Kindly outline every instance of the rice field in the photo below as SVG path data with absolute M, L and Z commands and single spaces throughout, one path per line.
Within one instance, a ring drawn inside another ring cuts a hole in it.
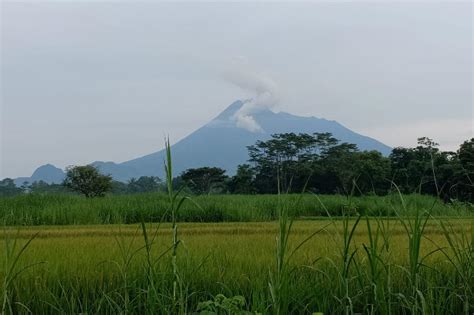
M 2 280 L 3 313 L 36 314 L 185 314 L 311 314 L 320 312 L 324 314 L 472 314 L 474 310 L 473 220 L 468 218 L 444 218 L 428 217 L 423 214 L 408 218 L 381 219 L 364 217 L 315 220 L 285 220 L 285 212 L 280 212 L 282 220 L 269 222 L 177 223 L 174 230 L 172 223 L 154 224 L 6 227 L 2 233 Z M 175 256 L 171 253 L 175 236 L 179 242 Z

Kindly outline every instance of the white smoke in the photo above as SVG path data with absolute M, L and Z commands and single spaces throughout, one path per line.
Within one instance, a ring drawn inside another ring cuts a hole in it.
M 277 86 L 273 80 L 263 74 L 256 71 L 250 67 L 247 61 L 243 58 L 239 58 L 234 61 L 231 68 L 224 73 L 223 76 L 226 80 L 251 93 L 252 93 L 252 98 L 244 103 L 240 110 L 234 114 L 233 119 L 235 119 L 237 127 L 246 129 L 252 132 L 263 132 L 262 128 L 255 119 L 254 115 L 264 110 L 270 109 L 276 105 L 278 101 L 277 92 Z

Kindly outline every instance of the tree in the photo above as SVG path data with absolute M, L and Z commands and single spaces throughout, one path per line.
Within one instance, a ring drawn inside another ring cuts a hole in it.
M 318 191 L 325 193 L 336 193 L 334 192 L 349 194 L 351 193 L 353 186 L 353 182 L 357 177 L 358 173 L 356 167 L 354 167 L 357 159 L 356 154 L 358 151 L 356 144 L 342 143 L 331 147 L 321 155 L 321 159 L 318 163 L 319 169 L 319 173 L 316 173 L 314 177 L 317 182 L 316 187 Z
M 7 196 L 11 196 L 18 195 L 22 193 L 23 193 L 23 189 L 20 188 L 15 185 L 14 180 L 9 178 L 6 178 L 0 181 L 0 197 Z
M 412 149 L 401 147 L 395 147 L 392 151 L 389 157 L 390 161 L 392 174 L 391 179 L 399 188 L 403 193 L 410 193 L 416 191 L 416 186 L 413 182 L 411 174 L 409 170 L 410 163 L 415 159 L 415 155 Z
M 459 199 L 471 202 L 474 202 L 474 138 L 469 139 L 471 140 L 466 140 L 460 147 L 457 153 L 457 160 L 459 167 L 455 170 L 457 179 L 456 188 L 457 196 Z
M 255 173 L 251 166 L 247 164 L 243 164 L 238 166 L 237 172 L 235 176 L 233 176 L 229 182 L 228 186 L 231 193 L 242 194 L 254 194 L 256 191 L 254 183 L 255 177 Z
M 128 192 L 133 193 L 138 193 L 151 192 L 158 191 L 160 188 L 161 181 L 159 177 L 147 176 L 141 176 L 138 180 L 134 178 L 130 179 L 128 183 Z
M 105 195 L 112 187 L 112 177 L 109 175 L 104 175 L 100 174 L 98 170 L 94 167 L 90 165 L 85 166 L 74 166 L 67 168 L 66 172 L 66 176 L 64 180 L 63 185 L 72 190 L 83 194 L 87 197 L 100 197 Z
M 225 191 L 225 182 L 228 177 L 225 174 L 226 171 L 220 168 L 214 167 L 203 167 L 199 168 L 195 168 L 189 169 L 183 172 L 180 177 L 188 186 L 194 193 L 199 194 L 208 194 L 212 192 L 220 192 Z
M 353 167 L 356 175 L 355 181 L 357 186 L 357 193 L 365 194 L 368 193 L 373 193 L 381 195 L 387 193 L 390 188 L 390 184 L 389 180 L 390 176 L 390 160 L 377 151 L 364 151 L 355 153 L 355 159 Z
M 455 183 L 453 182 L 456 163 L 453 152 L 442 152 L 437 148 L 438 144 L 431 139 L 426 137 L 418 138 L 418 146 L 414 148 L 393 148 L 390 158 L 392 176 L 391 177 L 393 181 L 403 193 L 412 193 L 416 192 L 438 196 L 448 198 L 447 194 Z
M 458 157 L 464 171 L 464 175 L 466 176 L 466 181 L 473 185 L 474 181 L 474 138 L 469 139 L 471 140 L 466 140 L 460 147 L 459 151 L 458 152 Z
M 111 194 L 116 195 L 121 195 L 128 194 L 129 192 L 129 188 L 127 184 L 122 182 L 113 180 L 111 184 L 111 191 L 110 189 Z
M 62 185 L 53 183 L 49 184 L 41 180 L 40 181 L 36 181 L 27 187 L 27 191 L 30 193 L 43 194 L 52 194 L 67 193 L 67 189 Z
M 276 193 L 279 181 L 281 190 L 286 191 L 301 191 L 311 175 L 314 168 L 314 164 L 321 158 L 321 155 L 326 153 L 339 142 L 329 133 L 319 133 L 309 134 L 301 133 L 297 134 L 293 133 L 284 133 L 280 134 L 273 134 L 271 139 L 266 141 L 257 141 L 255 145 L 247 147 L 249 152 L 250 162 L 254 163 L 256 174 L 255 183 L 260 193 Z

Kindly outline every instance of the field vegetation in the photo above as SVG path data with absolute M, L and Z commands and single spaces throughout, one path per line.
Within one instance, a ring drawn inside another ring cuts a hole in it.
M 417 209 L 431 209 L 433 215 L 442 216 L 473 216 L 474 208 L 472 204 L 460 202 L 444 203 L 436 197 L 415 194 L 403 196 L 406 204 L 406 211 L 403 207 L 399 195 L 349 197 L 341 195 L 326 195 L 318 196 L 319 200 L 312 194 L 299 195 L 299 194 L 279 196 L 275 195 L 201 195 L 192 197 L 193 202 L 184 203 L 177 217 L 177 221 L 194 222 L 203 222 L 268 221 L 277 219 L 279 198 L 289 203 L 299 201 L 292 214 L 297 217 L 311 218 L 315 217 L 340 216 L 344 213 L 355 216 L 359 214 L 364 215 L 388 217 L 394 217 L 397 209 L 407 215 L 414 214 Z M 105 224 L 153 222 L 160 220 L 171 221 L 171 214 L 167 212 L 169 205 L 168 195 L 161 193 L 146 193 L 130 195 L 111 195 L 101 198 L 87 198 L 77 195 L 27 194 L 5 198 L 0 198 L 0 221 L 7 225 L 59 225 L 82 224 Z
M 145 224 L 147 240 L 141 225 L 102 225 L 5 228 L 2 237 L 9 240 L 3 246 L 3 251 L 10 254 L 2 257 L 3 266 L 2 275 L 16 274 L 2 288 L 5 301 L 4 310 L 16 313 L 91 313 L 115 314 L 122 313 L 178 313 L 178 307 L 184 313 L 198 312 L 199 308 L 221 314 L 244 312 L 309 314 L 313 312 L 322 312 L 326 314 L 471 314 L 473 310 L 473 240 L 472 219 L 430 219 L 424 224 L 425 217 L 401 220 L 356 219 L 296 221 L 290 231 L 287 244 L 280 248 L 277 241 L 281 226 L 276 222 L 240 223 L 184 223 L 179 226 L 180 245 L 176 261 L 182 295 L 180 300 L 173 300 L 173 284 L 174 280 L 171 249 L 173 234 L 172 224 Z M 32 239 L 13 268 L 9 268 L 23 246 Z M 12 248 L 12 241 L 16 239 L 16 247 Z
M 283 192 L 299 193 L 304 189 L 319 194 L 366 195 L 385 195 L 400 191 L 405 194 L 415 193 L 439 197 L 446 202 L 454 200 L 474 202 L 474 138 L 463 142 L 456 152 L 441 151 L 433 140 L 426 137 L 419 138 L 417 147 L 412 148 L 396 147 L 389 156 L 383 156 L 379 151 L 360 151 L 355 144 L 342 143 L 329 133 L 300 134 L 286 133 L 273 135 L 268 141 L 258 141 L 253 145 L 248 147 L 249 164 L 239 165 L 235 174 L 228 176 L 225 170 L 218 167 L 200 167 L 184 170 L 171 180 L 175 189 L 181 189 L 191 194 L 276 194 L 279 186 Z M 112 181 L 112 177 L 101 173 L 90 166 L 68 167 L 63 184 L 49 184 L 41 181 L 30 183 L 26 182 L 20 187 L 16 186 L 14 180 L 8 178 L 0 181 L 0 196 L 10 196 L 28 193 L 39 194 L 82 194 L 90 197 L 103 195 L 107 193 L 117 195 L 150 192 L 167 192 L 167 179 L 160 179 L 156 170 L 150 170 L 149 175 L 129 179 L 127 183 Z
M 166 178 L 159 192 L 129 195 L 106 195 L 101 198 L 89 198 L 73 194 L 23 193 L 0 199 L 0 218 L 4 224 L 0 276 L 3 314 L 461 314 L 468 315 L 474 313 L 474 230 L 473 207 L 470 201 L 472 187 L 468 183 L 446 195 L 436 179 L 419 184 L 418 194 L 405 194 L 392 180 L 389 190 L 380 196 L 375 189 L 368 195 L 364 194 L 356 180 L 346 177 L 344 194 L 322 195 L 312 192 L 291 194 L 293 179 L 285 169 L 277 167 L 276 194 L 258 195 L 203 194 L 196 196 L 185 190 L 173 176 L 170 147 L 167 142 Z M 459 178 L 469 181 L 471 177 L 463 168 Z M 286 167 L 302 166 L 289 158 Z M 305 192 L 311 183 L 307 178 L 301 190 Z M 423 191 L 422 187 L 434 189 L 435 194 Z M 212 185 L 206 180 L 207 191 Z

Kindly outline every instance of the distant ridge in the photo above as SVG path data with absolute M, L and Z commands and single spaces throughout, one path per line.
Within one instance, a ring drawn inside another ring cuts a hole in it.
M 283 112 L 275 113 L 269 110 L 265 110 L 254 115 L 253 116 L 262 128 L 262 132 L 253 132 L 237 127 L 233 118 L 235 113 L 243 106 L 244 102 L 239 100 L 231 104 L 222 112 L 210 122 L 176 143 L 172 145 L 174 176 L 178 175 L 183 171 L 189 168 L 205 166 L 216 166 L 227 170 L 228 174 L 234 174 L 238 165 L 244 163 L 248 160 L 247 146 L 253 144 L 258 140 L 266 140 L 270 138 L 271 134 L 291 132 L 300 133 L 329 132 L 336 138 L 343 142 L 353 143 L 357 145 L 360 150 L 376 150 L 387 156 L 392 151 L 390 147 L 374 139 L 354 132 L 335 121 L 312 117 L 302 117 Z M 164 173 L 163 163 L 165 156 L 164 149 L 123 163 L 105 162 L 98 161 L 91 163 L 104 173 L 111 174 L 115 180 L 124 182 L 134 177 L 147 176 L 156 176 L 163 177 Z M 48 164 L 37 169 L 30 179 L 30 181 L 47 179 L 49 183 L 62 181 L 64 174 L 60 169 Z
M 32 183 L 36 181 L 37 182 L 41 181 L 45 182 L 49 184 L 56 183 L 61 183 L 65 176 L 64 171 L 50 164 L 46 164 L 41 166 L 35 170 L 31 177 L 24 177 L 16 178 L 14 181 L 17 186 L 21 186 L 25 182 Z

